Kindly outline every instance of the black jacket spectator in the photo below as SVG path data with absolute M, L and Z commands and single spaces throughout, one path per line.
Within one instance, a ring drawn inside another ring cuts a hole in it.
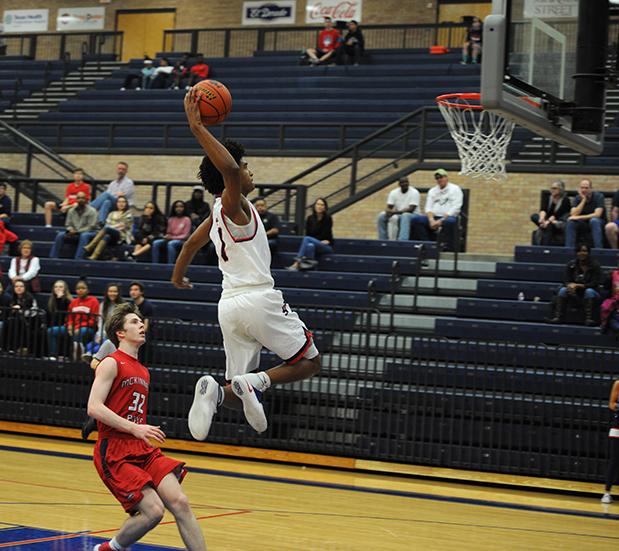
M 337 58 L 338 64 L 342 64 L 351 62 L 355 65 L 359 64 L 363 55 L 364 49 L 364 37 L 362 32 L 358 25 L 357 21 L 352 20 L 348 24 L 348 31 L 343 39 L 342 46 L 337 51 Z
M 193 186 L 192 196 L 190 200 L 185 202 L 186 213 L 191 219 L 192 223 L 192 227 L 196 227 L 210 215 L 211 211 L 209 204 L 204 201 L 204 194 L 205 190 L 203 186 L 199 185 Z
M 564 277 L 565 285 L 572 283 L 576 283 L 583 284 L 585 289 L 589 288 L 597 291 L 602 282 L 602 271 L 599 263 L 591 258 L 589 261 L 589 265 L 587 271 L 583 270 L 577 258 L 567 263 Z
M 316 214 L 312 214 L 306 218 L 306 222 L 305 231 L 307 236 L 313 237 L 321 241 L 328 241 L 331 246 L 333 246 L 334 242 L 332 230 L 333 225 L 333 221 L 331 217 L 328 213 L 326 213 L 320 220 Z
M 553 245 L 560 246 L 564 244 L 564 233 L 566 221 L 570 214 L 571 208 L 571 203 L 565 192 L 565 185 L 562 181 L 558 180 L 551 184 L 550 197 L 543 197 L 541 201 L 539 212 L 531 215 L 531 221 L 539 228 L 533 233 L 532 244 L 534 245 L 549 246 Z

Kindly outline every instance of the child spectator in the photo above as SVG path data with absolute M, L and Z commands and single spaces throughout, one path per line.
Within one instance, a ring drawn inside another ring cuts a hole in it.
M 47 303 L 47 330 L 48 350 L 51 350 L 51 341 L 57 339 L 60 334 L 67 336 L 66 327 L 67 315 L 70 304 L 73 299 L 67 284 L 64 280 L 57 280 L 53 286 L 52 292 Z M 67 348 L 68 343 L 66 339 L 56 349 L 63 351 Z M 59 355 L 64 357 L 64 354 Z
M 151 201 L 145 204 L 135 237 L 136 244 L 133 252 L 128 254 L 127 258 L 132 261 L 151 250 L 153 241 L 162 237 L 165 233 L 167 223 L 165 217 L 157 205 Z
M 52 227 L 52 212 L 56 210 L 60 211 L 64 216 L 70 208 L 76 205 L 77 201 L 77 194 L 81 192 L 85 194 L 87 201 L 90 201 L 90 185 L 83 181 L 84 173 L 82 168 L 76 168 L 73 173 L 74 181 L 68 184 L 65 191 L 65 195 L 64 199 L 60 204 L 53 201 L 47 201 L 44 206 L 44 211 L 45 227 Z
M 474 17 L 470 28 L 468 29 L 463 47 L 461 64 L 468 64 L 473 63 L 478 64 L 481 60 L 482 45 L 483 37 L 483 25 L 481 21 L 478 17 Z
M 315 66 L 331 59 L 337 49 L 340 45 L 341 36 L 339 31 L 333 27 L 333 23 L 331 17 L 324 17 L 324 28 L 319 34 L 316 48 L 310 48 L 306 50 L 306 54 L 309 56 L 311 65 Z
M 12 258 L 8 274 L 12 282 L 19 280 L 24 281 L 31 292 L 37 293 L 41 291 L 41 285 L 38 276 L 40 269 L 40 263 L 39 258 L 33 255 L 33 246 L 32 242 L 28 240 L 23 240 L 19 247 L 19 256 Z
M 186 87 L 187 90 L 197 83 L 204 79 L 208 78 L 209 72 L 209 66 L 204 62 L 204 58 L 202 54 L 197 54 L 195 63 L 191 67 L 189 72 L 190 72 L 189 84 Z
M 133 239 L 132 231 L 133 225 L 133 216 L 126 198 L 123 195 L 116 200 L 116 209 L 108 214 L 104 228 L 98 232 L 91 242 L 84 247 L 85 252 L 92 253 L 88 260 L 97 260 L 108 246 L 112 247 L 121 243 L 129 244 Z
M 178 200 L 173 203 L 167 225 L 167 231 L 163 238 L 155 240 L 152 245 L 152 263 L 161 263 L 161 252 L 164 246 L 167 246 L 167 263 L 173 264 L 184 242 L 189 236 L 191 232 L 191 219 L 187 216 L 185 205 L 183 201 Z
M 199 225 L 210 215 L 211 211 L 209 204 L 204 199 L 205 188 L 199 184 L 193 187 L 191 199 L 185 203 L 186 211 L 187 215 L 191 218 L 193 228 L 195 228 Z
M 334 241 L 332 231 L 332 227 L 333 223 L 332 218 L 328 213 L 328 206 L 325 198 L 317 198 L 312 208 L 312 213 L 306 220 L 305 232 L 306 234 L 301 243 L 295 262 L 290 266 L 285 269 L 290 270 L 306 270 L 315 268 L 319 262 L 316 259 L 316 255 L 332 253 Z

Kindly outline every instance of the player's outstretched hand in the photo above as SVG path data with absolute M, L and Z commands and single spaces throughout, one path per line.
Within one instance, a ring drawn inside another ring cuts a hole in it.
M 197 101 L 197 97 L 193 88 L 191 88 L 185 96 L 184 101 L 184 107 L 187 119 L 190 125 L 201 125 L 202 123 Z
M 173 285 L 177 288 L 180 289 L 192 289 L 193 285 L 187 277 L 183 277 L 180 281 L 176 280 L 172 280 Z
M 145 424 L 138 425 L 136 424 L 133 430 L 133 435 L 137 438 L 143 441 L 150 446 L 152 446 L 149 440 L 154 440 L 160 443 L 164 443 L 166 438 L 164 433 L 159 426 L 153 426 Z

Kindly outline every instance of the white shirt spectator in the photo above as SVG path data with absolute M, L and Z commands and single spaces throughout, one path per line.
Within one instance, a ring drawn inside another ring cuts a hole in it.
M 419 207 L 420 201 L 420 194 L 418 190 L 411 186 L 409 186 L 407 192 L 403 194 L 400 187 L 394 189 L 388 194 L 387 205 L 391 205 L 394 209 L 399 211 L 408 209 L 411 206 Z
M 449 182 L 443 189 L 438 185 L 431 188 L 427 195 L 425 209 L 426 213 L 430 212 L 437 217 L 458 216 L 462 207 L 463 201 L 463 193 L 461 189 L 458 185 Z
M 109 183 L 106 191 L 111 194 L 115 195 L 120 192 L 122 192 L 126 198 L 131 207 L 134 203 L 135 187 L 134 183 L 131 179 L 125 176 L 120 180 L 114 180 Z
M 8 275 L 11 280 L 18 276 L 25 281 L 29 281 L 37 276 L 40 270 L 40 262 L 38 257 L 32 255 L 29 262 L 20 257 L 14 257 L 11 261 Z M 27 265 L 29 269 L 26 269 Z

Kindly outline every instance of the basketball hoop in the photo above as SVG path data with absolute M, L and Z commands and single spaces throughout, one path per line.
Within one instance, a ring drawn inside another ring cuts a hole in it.
M 506 177 L 505 166 L 505 159 L 514 128 L 515 123 L 485 109 L 481 106 L 479 93 L 453 93 L 437 96 L 436 101 L 457 146 L 459 156 L 461 160 L 461 174 L 493 180 Z

